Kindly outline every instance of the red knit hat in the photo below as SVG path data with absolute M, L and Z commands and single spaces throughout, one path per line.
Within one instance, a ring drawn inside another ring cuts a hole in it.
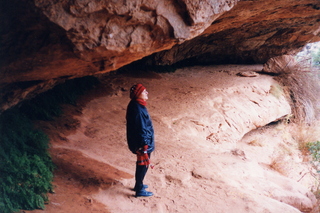
M 140 95 L 146 88 L 141 84 L 139 83 L 140 84 L 133 85 L 130 90 L 130 98 L 133 99 L 137 99 Z

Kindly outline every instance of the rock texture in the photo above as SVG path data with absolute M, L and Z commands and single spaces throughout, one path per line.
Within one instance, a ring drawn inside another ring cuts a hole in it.
M 276 119 L 290 113 L 290 107 L 283 92 L 275 91 L 276 82 L 272 76 L 260 74 L 254 77 L 239 77 L 238 72 L 253 72 L 261 69 L 261 66 L 220 65 L 222 66 L 198 66 L 179 69 L 173 73 L 149 74 L 148 77 L 124 73 L 116 75 L 104 76 L 101 80 L 103 84 L 86 94 L 76 106 L 65 107 L 67 112 L 55 122 L 43 122 L 42 126 L 51 136 L 51 153 L 58 168 L 54 184 L 57 193 L 49 195 L 50 200 L 45 211 L 49 213 L 62 212 L 110 212 L 114 213 L 133 212 L 148 213 L 192 213 L 196 212 L 213 213 L 302 213 L 318 213 L 316 196 L 311 192 L 318 190 L 318 178 L 309 162 L 303 160 L 296 138 L 302 131 L 301 127 L 292 129 L 291 125 L 281 123 L 265 126 Z M 149 169 L 145 181 L 155 196 L 148 198 L 135 198 L 133 192 L 135 164 L 136 157 L 130 153 L 127 147 L 125 129 L 125 121 L 126 107 L 129 101 L 128 93 L 131 85 L 139 81 L 149 90 L 148 110 L 152 118 L 155 129 L 156 149 L 152 154 L 151 163 L 155 165 L 154 169 Z M 33 213 L 42 213 L 44 210 L 37 210 Z M 69 129 L 70 125 L 77 129 Z
M 176 0 L 129 1 L 67 0 L 60 1 L 50 0 L 5 0 L 0 3 L 0 16 L 3 24 L 0 32 L 1 40 L 0 61 L 1 106 L 2 110 L 11 106 L 28 96 L 34 91 L 42 91 L 46 86 L 48 82 L 112 71 L 143 58 L 142 64 L 157 65 L 169 65 L 180 62 L 184 64 L 205 63 L 263 63 L 273 56 L 295 53 L 307 43 L 319 40 L 319 24 L 320 2 L 316 0 L 286 0 L 282 1 L 272 0 L 245 1 L 231 0 L 206 0 L 202 1 Z M 25 96 L 18 96 L 23 92 Z
M 216 63 L 220 64 L 229 63 L 264 63 L 270 58 L 285 54 L 295 54 L 307 43 L 314 42 L 319 40 L 320 25 L 319 21 L 320 9 L 320 5 L 319 1 L 294 1 L 290 0 L 280 1 L 272 1 L 240 1 L 229 11 L 225 13 L 213 22 L 202 34 L 195 38 L 169 50 L 158 53 L 149 59 L 149 63 L 154 62 L 158 64 L 170 64 L 185 60 L 190 63 Z

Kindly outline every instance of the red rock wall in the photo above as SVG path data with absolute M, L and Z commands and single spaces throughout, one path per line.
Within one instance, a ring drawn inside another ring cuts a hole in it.
M 269 58 L 280 55 L 296 53 L 307 43 L 319 40 L 320 4 L 319 0 L 272 0 L 240 1 L 236 0 L 198 1 L 183 0 L 121 1 L 93 1 L 65 0 L 61 1 L 47 0 L 8 0 L 0 2 L 0 17 L 3 22 L 3 26 L 0 32 L 1 38 L 0 60 L 1 64 L 0 73 L 0 85 L 1 93 L 0 105 L 16 102 L 27 97 L 28 95 L 17 97 L 11 94 L 13 90 L 20 95 L 27 87 L 39 85 L 34 90 L 42 91 L 48 81 L 60 81 L 64 79 L 109 72 L 143 58 L 142 63 L 154 65 L 170 65 L 175 63 L 192 64 L 214 63 L 218 64 L 229 63 L 265 63 Z

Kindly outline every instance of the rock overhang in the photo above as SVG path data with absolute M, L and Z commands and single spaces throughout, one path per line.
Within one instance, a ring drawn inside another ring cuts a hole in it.
M 0 33 L 2 37 L 0 54 L 1 58 L 0 82 L 2 90 L 2 102 L 11 102 L 16 103 L 27 97 L 26 92 L 21 97 L 10 97 L 12 85 L 21 82 L 41 82 L 42 84 L 35 83 L 30 91 L 42 91 L 54 82 L 60 82 L 66 79 L 111 72 L 140 59 L 140 64 L 157 65 L 172 65 L 177 63 L 194 64 L 225 64 L 264 63 L 270 58 L 281 55 L 297 53 L 305 44 L 320 40 L 320 2 L 316 0 L 292 0 L 278 1 L 274 0 L 242 1 L 235 0 L 203 1 L 132 1 L 128 2 L 108 1 L 61 1 L 26 0 L 2 2 L 2 17 L 4 21 L 4 28 Z M 18 88 L 20 92 L 15 92 L 16 96 L 23 92 L 25 88 Z

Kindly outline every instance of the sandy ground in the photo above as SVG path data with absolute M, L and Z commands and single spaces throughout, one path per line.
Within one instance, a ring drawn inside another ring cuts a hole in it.
M 174 73 L 159 74 L 153 73 L 129 73 L 100 77 L 103 84 L 90 91 L 78 102 L 77 106 L 65 106 L 65 114 L 52 122 L 42 122 L 38 124 L 51 136 L 51 154 L 57 167 L 54 180 L 55 194 L 49 194 L 50 200 L 45 210 L 37 210 L 32 212 L 64 213 L 107 212 L 117 213 L 182 212 L 187 213 L 200 212 L 223 213 L 235 212 L 240 213 L 251 213 L 268 212 L 272 213 L 317 212 L 315 197 L 311 190 L 316 191 L 318 182 L 308 161 L 300 152 L 293 135 L 283 123 L 257 128 L 262 124 L 266 124 L 286 111 L 276 107 L 269 109 L 264 106 L 263 100 L 273 103 L 263 88 L 271 84 L 272 77 L 263 75 L 248 77 L 239 76 L 239 72 L 260 71 L 260 66 L 239 66 L 196 67 L 178 70 Z M 151 158 L 154 169 L 149 169 L 145 181 L 155 196 L 146 198 L 135 198 L 132 189 L 134 182 L 135 157 L 127 148 L 125 133 L 125 113 L 129 99 L 128 90 L 135 83 L 143 83 L 149 92 L 148 109 L 153 121 L 156 137 L 156 149 Z M 243 111 L 234 111 L 232 105 L 241 105 Z M 250 108 L 249 103 L 261 108 Z M 243 119 L 246 112 L 250 120 Z M 224 113 L 218 110 L 224 108 Z M 214 105 L 220 101 L 221 105 Z M 276 102 L 283 105 L 282 101 Z M 235 113 L 226 117 L 231 112 Z

